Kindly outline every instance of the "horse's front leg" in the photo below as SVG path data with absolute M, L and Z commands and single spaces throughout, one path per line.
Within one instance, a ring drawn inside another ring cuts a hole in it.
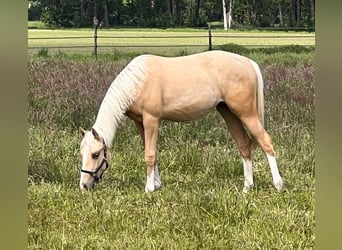
M 154 117 L 150 115 L 145 115 L 143 121 L 144 126 L 145 146 L 145 159 L 147 170 L 147 177 L 145 189 L 145 192 L 152 192 L 161 187 L 161 181 L 159 172 L 157 164 L 157 155 L 156 151 L 157 149 L 158 133 L 159 123 L 159 119 Z

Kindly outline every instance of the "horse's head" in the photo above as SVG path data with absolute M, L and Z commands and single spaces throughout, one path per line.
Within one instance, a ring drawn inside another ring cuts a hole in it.
M 109 153 L 107 152 L 107 148 L 103 138 L 92 128 L 91 131 L 87 131 L 81 128 L 80 131 L 83 138 L 81 142 L 80 148 L 80 152 L 82 160 L 81 172 L 80 179 L 80 188 L 82 191 L 93 188 L 94 184 L 101 179 L 104 172 L 109 166 L 108 161 Z

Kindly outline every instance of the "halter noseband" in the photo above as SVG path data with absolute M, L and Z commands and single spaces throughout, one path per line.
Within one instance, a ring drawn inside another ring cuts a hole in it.
M 95 182 L 99 182 L 102 178 L 102 176 L 105 171 L 109 166 L 109 164 L 107 160 L 107 148 L 105 143 L 103 140 L 103 144 L 104 148 L 103 147 L 104 153 L 104 157 L 100 164 L 99 165 L 94 171 L 91 171 L 85 170 L 81 168 L 81 172 L 86 173 L 90 175 L 94 178 L 95 178 Z M 105 164 L 105 168 L 104 168 L 99 177 L 97 174 L 102 167 L 104 163 Z

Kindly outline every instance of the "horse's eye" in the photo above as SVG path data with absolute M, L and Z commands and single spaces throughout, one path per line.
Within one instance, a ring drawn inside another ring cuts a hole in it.
M 100 154 L 98 151 L 97 153 L 93 153 L 92 156 L 93 159 L 98 159 L 98 158 Z

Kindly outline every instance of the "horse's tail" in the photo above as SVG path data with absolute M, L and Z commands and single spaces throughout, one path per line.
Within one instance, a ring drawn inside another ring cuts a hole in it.
M 257 108 L 259 119 L 263 127 L 264 125 L 264 83 L 262 75 L 260 68 L 257 63 L 252 60 L 251 59 L 251 64 L 252 64 L 257 76 L 257 85 L 256 92 Z M 252 140 L 252 148 L 255 148 L 256 145 L 258 145 L 254 137 Z

